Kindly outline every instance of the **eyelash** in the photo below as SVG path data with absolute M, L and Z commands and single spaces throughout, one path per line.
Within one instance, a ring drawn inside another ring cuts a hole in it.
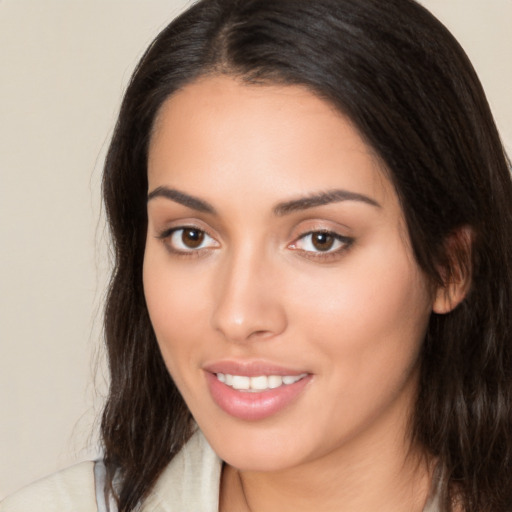
M 200 236 L 207 237 L 214 241 L 214 238 L 208 234 L 205 230 L 194 226 L 179 226 L 179 227 L 168 229 L 160 233 L 157 237 L 158 239 L 162 240 L 168 250 L 174 255 L 188 257 L 195 257 L 205 255 L 207 250 L 209 253 L 212 248 L 218 247 L 219 243 L 215 241 L 214 245 L 209 247 L 183 248 L 177 248 L 172 245 L 172 240 L 175 235 L 182 232 L 182 238 L 186 231 L 199 233 Z M 204 244 L 202 240 L 200 245 Z
M 320 260 L 331 260 L 336 258 L 349 249 L 354 242 L 353 238 L 341 235 L 332 231 L 319 229 L 307 232 L 299 236 L 292 244 L 288 245 L 290 249 L 297 251 L 311 259 Z M 174 228 L 168 229 L 160 233 L 157 238 L 163 241 L 168 250 L 174 255 L 188 257 L 195 257 L 207 254 L 214 248 L 219 246 L 218 242 L 203 229 L 192 226 L 180 226 Z M 185 249 L 176 247 L 172 245 L 172 238 L 177 234 L 182 232 L 182 238 L 185 231 L 200 233 L 198 236 L 207 237 L 216 243 L 207 247 L 201 247 L 204 241 L 201 241 L 198 247 Z M 304 249 L 296 246 L 301 242 L 314 235 L 324 235 L 330 237 L 334 240 L 334 244 L 337 242 L 342 245 L 334 250 L 330 248 L 324 251 L 320 250 L 317 251 Z
M 354 241 L 354 239 L 337 233 L 333 231 L 319 229 L 317 230 L 313 230 L 303 234 L 296 239 L 289 247 L 304 254 L 310 259 L 323 260 L 325 261 L 335 259 L 339 257 L 350 248 Z M 307 250 L 297 247 L 297 243 L 313 235 L 324 235 L 332 238 L 335 244 L 337 242 L 342 245 L 332 251 L 331 247 L 324 251 L 319 250 L 315 251 Z

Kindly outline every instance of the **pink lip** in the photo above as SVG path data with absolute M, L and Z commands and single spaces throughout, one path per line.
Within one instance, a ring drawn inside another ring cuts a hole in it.
M 236 375 L 254 376 L 265 375 L 299 375 L 307 372 L 300 372 L 260 362 L 244 363 L 225 361 L 209 365 L 205 369 L 205 374 L 208 387 L 214 401 L 223 411 L 232 416 L 247 421 L 255 421 L 264 419 L 278 413 L 296 400 L 312 379 L 311 373 L 295 383 L 260 392 L 238 391 L 219 381 L 215 373 L 226 373 Z
M 304 373 L 310 373 L 306 370 L 299 370 L 287 368 L 263 361 L 240 361 L 226 360 L 205 365 L 203 369 L 208 372 L 213 373 L 221 373 L 254 377 L 262 375 L 273 375 L 288 376 L 300 375 Z

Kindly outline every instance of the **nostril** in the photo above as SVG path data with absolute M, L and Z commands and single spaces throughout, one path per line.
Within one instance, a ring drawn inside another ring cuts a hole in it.
M 211 326 L 228 341 L 239 343 L 248 341 L 265 340 L 281 333 L 286 327 L 287 323 L 284 305 L 284 298 L 270 282 L 268 269 L 262 273 L 261 260 L 255 261 L 255 255 L 238 254 L 236 258 L 226 260 L 225 268 L 217 275 L 216 290 L 211 316 Z
M 213 320 L 213 326 L 216 331 L 220 333 L 226 340 L 237 343 L 241 343 L 249 341 L 266 340 L 282 333 L 285 329 L 287 324 L 284 313 L 279 307 L 273 307 L 266 311 L 262 311 L 258 314 L 247 315 L 243 318 L 234 319 L 227 316 L 221 316 L 218 311 Z
M 272 333 L 270 331 L 262 330 L 256 330 L 258 331 L 254 331 L 249 337 L 268 337 L 272 336 Z

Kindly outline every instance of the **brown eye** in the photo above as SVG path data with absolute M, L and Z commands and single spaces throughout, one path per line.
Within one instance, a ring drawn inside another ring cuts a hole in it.
M 181 240 L 184 246 L 191 249 L 195 249 L 199 247 L 203 242 L 205 238 L 205 232 L 197 229 L 183 229 L 182 231 Z
M 331 255 L 341 254 L 343 250 L 349 247 L 354 242 L 353 238 L 347 237 L 334 232 L 319 230 L 317 231 L 313 231 L 304 234 L 291 245 L 291 248 L 298 250 L 310 256 Z
M 175 228 L 161 234 L 159 238 L 164 239 L 165 244 L 170 251 L 176 253 L 198 253 L 206 249 L 210 249 L 219 247 L 218 243 L 215 239 L 208 235 L 205 231 L 195 227 L 181 227 L 179 228 Z
M 311 233 L 311 242 L 314 248 L 320 251 L 326 251 L 330 250 L 333 246 L 335 241 L 335 237 L 329 233 L 321 232 Z

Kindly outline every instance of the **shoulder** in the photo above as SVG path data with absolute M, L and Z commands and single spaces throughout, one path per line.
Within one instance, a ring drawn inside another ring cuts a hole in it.
M 186 510 L 197 510 L 203 512 L 216 512 L 218 508 L 219 493 L 222 462 L 209 445 L 201 432 L 197 430 L 196 432 L 170 463 L 159 478 L 150 496 L 145 500 L 142 510 L 154 511 L 179 512 Z
M 97 508 L 95 496 L 94 461 L 81 463 L 42 479 L 24 488 L 10 496 L 0 503 L 0 512 L 65 512 L 69 511 L 78 512 L 96 512 Z
M 217 512 L 222 462 L 214 452 L 199 429 L 172 460 L 163 472 L 150 495 L 143 503 L 142 510 L 154 512 L 160 511 L 173 512 L 182 512 L 186 510 L 197 510 L 203 512 Z M 97 512 L 96 487 L 101 489 L 104 483 L 103 465 L 91 461 L 78 464 L 34 483 L 10 496 L 0 503 L 0 512 Z M 105 510 L 103 503 L 99 503 L 99 509 Z

